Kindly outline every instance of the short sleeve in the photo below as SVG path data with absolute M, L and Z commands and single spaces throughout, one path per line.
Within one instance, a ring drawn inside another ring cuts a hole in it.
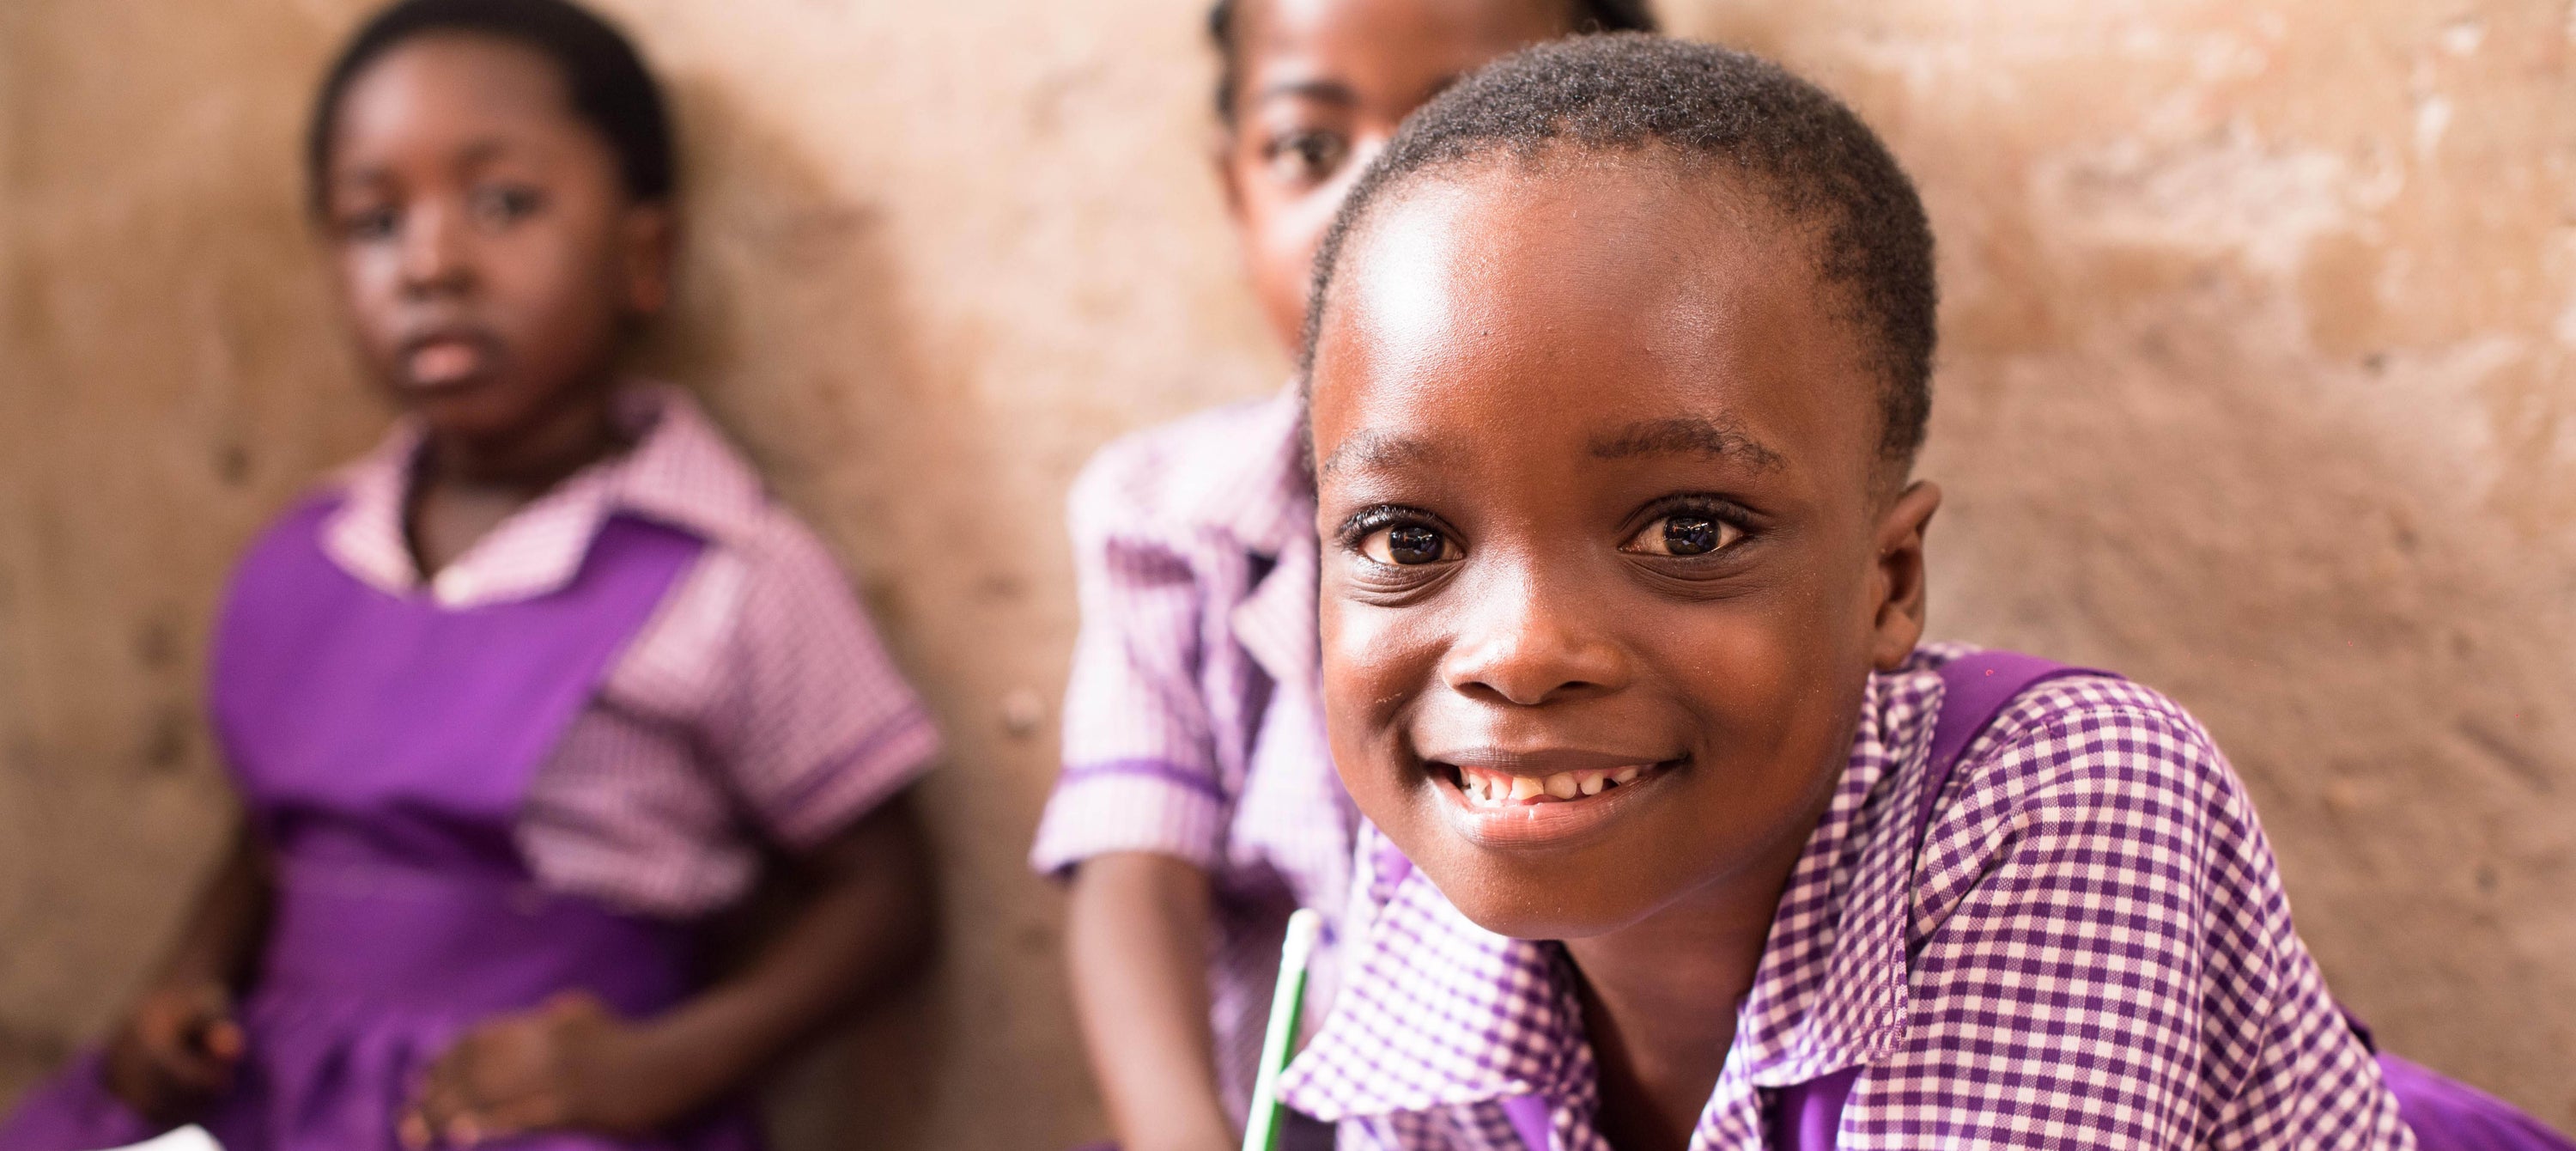
M 1885 1130 L 1868 1131 L 1865 1146 L 2005 1146 L 2019 1148 L 2250 1147 L 2397 1147 L 2406 1138 L 2365 1050 L 2343 1025 L 2290 921 L 2274 861 L 2241 785 L 2205 733 L 2172 703 L 2121 680 L 2085 679 L 2033 694 L 2041 703 L 1994 752 L 1962 767 L 1969 784 L 1932 830 L 1917 889 L 1931 917 L 1909 980 L 1908 1029 L 1901 1052 L 1861 1081 Z
M 1068 509 L 1082 617 L 1065 698 L 1062 773 L 1048 802 L 1032 853 L 1032 864 L 1041 873 L 1060 874 L 1088 857 L 1134 850 L 1170 855 L 1212 870 L 1220 865 L 1231 804 L 1214 751 L 1209 711 L 1199 683 L 1207 596 L 1187 548 L 1171 532 L 1152 530 L 1148 488 L 1161 472 L 1139 457 L 1145 444 L 1130 440 L 1104 450 L 1073 487 Z
M 711 709 L 707 751 L 751 816 L 775 840 L 794 849 L 815 845 L 848 826 L 926 771 L 940 751 L 940 738 L 921 700 L 899 671 L 829 555 L 807 531 L 791 522 L 775 525 L 743 551 L 740 597 L 724 653 L 728 674 L 717 707 Z

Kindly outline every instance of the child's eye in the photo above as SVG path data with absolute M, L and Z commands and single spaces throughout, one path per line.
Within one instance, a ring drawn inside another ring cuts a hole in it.
M 476 189 L 471 201 L 471 208 L 476 218 L 487 225 L 504 226 L 518 222 L 536 213 L 543 204 L 543 196 L 534 189 L 516 185 L 489 185 Z
M 341 234 L 347 241 L 363 243 L 383 240 L 394 236 L 399 230 L 399 214 L 391 208 L 377 207 L 343 214 L 340 225 Z
M 1349 144 L 1339 133 L 1301 130 L 1284 133 L 1272 138 L 1264 147 L 1265 159 L 1274 173 L 1285 180 L 1296 183 L 1318 183 L 1328 178 L 1342 166 L 1349 153 Z
M 1418 524 L 1399 524 L 1373 531 L 1360 542 L 1360 550 L 1365 557 L 1378 563 L 1399 566 L 1418 566 L 1462 558 L 1463 552 L 1448 536 L 1435 528 Z
M 1640 554 L 1686 558 L 1711 554 L 1732 545 L 1745 534 L 1740 528 L 1710 514 L 1693 512 L 1677 512 L 1660 517 L 1648 524 L 1624 545 L 1622 550 Z

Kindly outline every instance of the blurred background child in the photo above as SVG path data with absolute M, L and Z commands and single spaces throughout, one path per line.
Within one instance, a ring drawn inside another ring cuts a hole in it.
M 0 1135 L 9 1151 L 61 1151 L 126 1142 L 187 1119 L 205 1122 L 231 1151 L 454 1146 L 543 1131 L 520 1146 L 751 1148 L 760 1137 L 738 1097 L 754 1075 L 815 1030 L 918 966 L 931 930 L 924 849 L 903 795 L 939 741 L 828 557 L 684 393 L 622 374 L 627 341 L 666 304 L 676 235 L 670 131 L 657 85 L 620 33 L 564 0 L 409 0 L 381 12 L 350 41 L 322 86 L 310 128 L 310 190 L 361 358 L 404 416 L 382 446 L 279 519 L 240 562 L 221 613 L 210 678 L 212 720 L 250 819 L 175 948 L 106 1047 L 28 1097 Z M 710 983 L 692 927 L 749 894 L 773 851 L 795 907 L 762 947 Z
M 1117 1135 L 1131 1151 L 1211 1151 L 1236 1142 L 1287 914 L 1303 905 L 1337 919 L 1346 891 L 1354 814 L 1323 749 L 1315 695 L 1313 496 L 1301 462 L 1297 401 L 1288 392 L 1143 431 L 1102 449 L 1075 484 L 1069 502 L 1083 618 L 1065 703 L 1063 769 L 1033 850 L 1038 869 L 1071 878 L 1068 954 L 1087 1047 Z M 1285 349 L 1301 338 L 1312 255 L 1346 190 L 1409 112 L 1463 74 L 1519 47 L 1569 34 L 1652 28 L 1641 0 L 1224 0 L 1208 16 L 1220 62 L 1214 164 L 1262 313 Z M 1329 928 L 1310 992 L 1309 1018 L 1320 1018 L 1332 992 Z

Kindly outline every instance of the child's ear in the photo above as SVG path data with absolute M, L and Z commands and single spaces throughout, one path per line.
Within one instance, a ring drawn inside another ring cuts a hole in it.
M 667 202 L 647 202 L 629 206 L 620 225 L 624 230 L 624 273 L 628 307 L 634 315 L 647 318 L 657 316 L 668 306 L 672 292 L 673 268 L 677 244 L 677 216 Z
M 1907 486 L 1886 508 L 1876 532 L 1876 561 L 1873 583 L 1875 606 L 1872 648 L 1874 666 L 1880 671 L 1895 671 L 1910 656 L 1923 634 L 1926 602 L 1925 537 L 1943 496 L 1937 484 L 1920 480 Z

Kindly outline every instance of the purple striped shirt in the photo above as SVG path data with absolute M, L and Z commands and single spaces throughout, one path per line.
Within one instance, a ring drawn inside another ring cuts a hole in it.
M 1927 646 L 1906 669 L 1872 677 L 1842 784 L 1788 881 L 1751 989 L 1738 1008 L 1736 1039 L 1691 1140 L 1693 1149 L 1757 1149 L 1770 1090 L 1857 1066 L 1837 1145 L 1846 1148 L 2411 1148 L 2374 1061 L 2347 1027 L 2293 926 L 2272 855 L 2241 784 L 2198 723 L 2161 695 L 2122 680 L 2083 675 L 2044 682 L 2007 707 L 1961 757 L 1919 857 L 1911 833 L 1943 689 L 1933 669 L 1966 649 Z M 1361 845 L 1378 874 L 1354 896 L 1344 987 L 1333 1016 L 1293 1065 L 1284 1087 L 1291 1106 L 1339 1123 L 1344 1150 L 1609 1151 L 1596 1126 L 1594 1063 L 1562 946 L 1495 936 L 1470 922 L 1372 832 Z
M 1213 881 L 1219 939 L 1209 973 L 1220 1082 L 1238 1115 L 1248 1096 L 1286 917 L 1301 905 L 1336 917 L 1346 903 L 1355 813 L 1330 765 L 1320 720 L 1313 497 L 1303 475 L 1296 398 L 1287 395 L 1209 411 L 1127 437 L 1101 450 L 1071 490 L 1069 512 L 1083 616 L 1064 708 L 1063 772 L 1045 811 L 1032 856 L 1038 871 L 1059 875 L 1093 855 L 1126 851 L 1168 854 L 1206 869 Z M 1311 1002 L 1329 1003 L 1333 982 L 1329 945 L 1318 954 Z

